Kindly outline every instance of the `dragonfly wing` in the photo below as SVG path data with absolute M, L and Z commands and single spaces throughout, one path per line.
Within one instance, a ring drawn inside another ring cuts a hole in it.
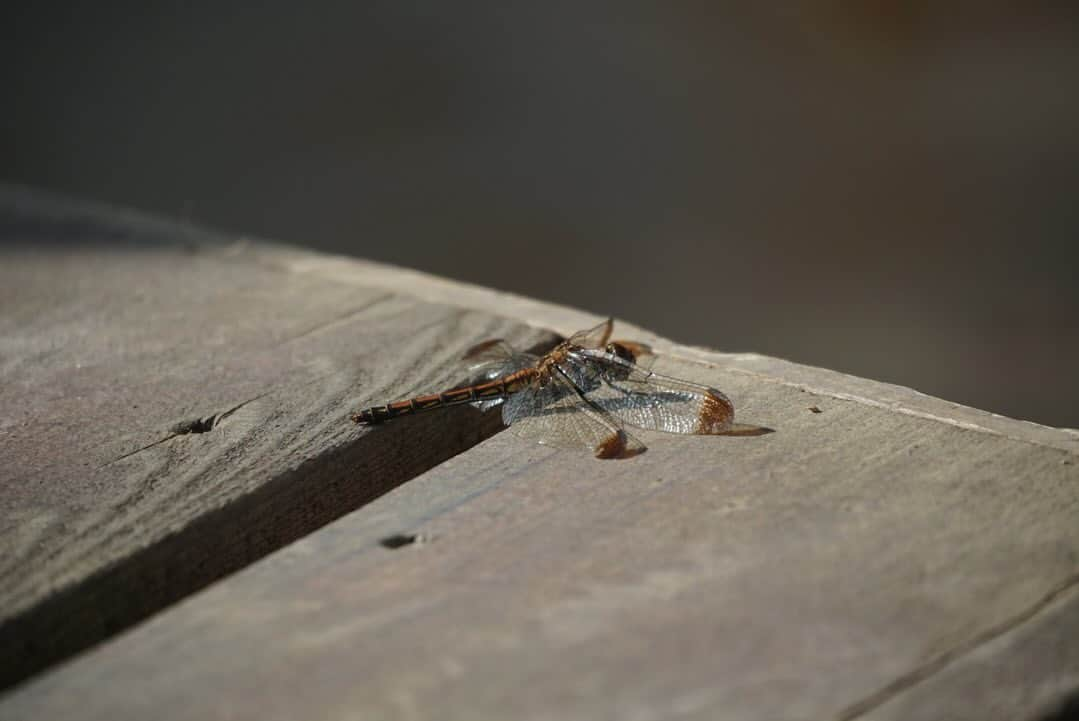
M 495 407 L 500 405 L 504 402 L 504 398 L 492 398 L 473 402 L 469 405 L 479 410 L 485 412 Z
M 475 378 L 490 380 L 525 368 L 534 366 L 539 361 L 538 357 L 532 354 L 518 351 L 502 339 L 495 338 L 485 341 L 472 347 L 462 356 L 462 360 L 467 366 Z
M 607 343 L 610 338 L 613 328 L 613 318 L 609 318 L 605 321 L 590 329 L 578 332 L 572 335 L 568 340 L 570 344 L 584 348 L 603 348 Z
M 556 373 L 546 385 L 537 384 L 526 390 L 511 395 L 503 404 L 503 422 L 517 435 L 545 444 L 566 447 L 587 447 L 598 459 L 625 458 L 642 453 L 646 448 L 640 441 L 624 431 L 620 422 L 602 409 L 590 403 L 570 381 Z
M 518 353 L 511 345 L 501 338 L 493 338 L 481 342 L 468 349 L 462 356 L 462 360 L 478 363 L 499 360 L 508 360 Z
M 654 373 L 610 354 L 587 352 L 574 355 L 570 361 L 576 365 L 593 365 L 590 376 L 597 379 L 586 394 L 589 401 L 628 424 L 636 427 L 673 433 L 709 435 L 730 433 L 734 428 L 734 409 L 729 399 L 718 389 Z
M 500 338 L 494 338 L 480 343 L 472 347 L 462 356 L 462 360 L 467 366 L 470 384 L 486 382 L 509 375 L 517 371 L 534 366 L 539 362 L 539 358 L 532 354 L 515 350 L 510 344 Z M 484 411 L 503 403 L 502 397 L 474 402 L 470 405 Z
M 529 354 L 522 353 L 508 359 L 492 360 L 468 364 L 469 375 L 473 382 L 479 382 L 498 378 L 526 368 L 534 367 L 539 359 Z
M 482 383 L 507 376 L 517 371 L 535 366 L 539 361 L 538 357 L 525 353 L 519 353 L 507 359 L 489 361 L 470 365 L 468 370 L 471 383 Z M 475 402 L 470 405 L 484 411 L 501 404 L 504 399 L 500 398 L 494 398 Z

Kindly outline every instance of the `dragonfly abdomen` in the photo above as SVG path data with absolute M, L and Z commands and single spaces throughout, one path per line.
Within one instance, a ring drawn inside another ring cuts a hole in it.
M 365 425 L 374 425 L 401 416 L 414 414 L 419 412 L 486 400 L 501 399 L 524 388 L 534 375 L 534 369 L 526 369 L 501 378 L 483 383 L 412 398 L 366 409 L 352 415 L 353 422 Z

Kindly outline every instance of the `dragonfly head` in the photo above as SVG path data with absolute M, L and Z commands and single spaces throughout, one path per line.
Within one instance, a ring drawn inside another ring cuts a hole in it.
M 615 356 L 629 363 L 636 363 L 637 357 L 630 345 L 615 341 L 607 344 L 605 348 L 605 352 Z
M 630 365 L 635 365 L 637 356 L 629 345 L 615 341 L 607 344 L 604 350 L 608 354 L 616 357 Z M 615 366 L 613 365 L 605 371 L 607 374 L 613 376 L 618 380 L 623 380 L 629 377 L 630 370 L 627 366 Z

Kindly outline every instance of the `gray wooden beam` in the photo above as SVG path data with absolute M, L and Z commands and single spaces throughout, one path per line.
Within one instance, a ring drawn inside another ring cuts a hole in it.
M 419 442 L 397 425 L 374 440 L 347 420 L 355 409 L 462 380 L 454 361 L 467 347 L 490 335 L 505 335 L 529 347 L 555 338 L 487 313 L 420 301 L 405 291 L 343 283 L 252 261 L 244 242 L 129 214 L 86 207 L 11 188 L 0 194 L 0 235 L 4 242 L 0 285 L 0 688 L 110 635 L 212 581 L 346 513 L 498 430 L 497 420 L 463 407 L 448 411 L 449 424 L 418 418 Z
M 700 366 L 665 362 L 665 370 L 723 385 L 740 404 L 747 420 L 766 422 L 778 432 L 758 438 L 679 438 L 645 433 L 650 451 L 630 461 L 601 461 L 533 445 L 502 433 L 197 596 L 68 666 L 31 683 L 0 706 L 15 718 L 325 718 L 739 718 L 934 718 L 917 710 L 947 703 L 967 719 L 1032 719 L 1079 685 L 1074 627 L 1079 549 L 1079 479 L 1072 453 Z M 1008 668 L 1013 684 L 994 683 L 991 670 Z M 418 541 L 390 550 L 381 541 L 400 536 Z M 996 695 L 969 695 L 977 685 L 991 685 Z M 959 672 L 974 680 L 944 683 Z
M 741 421 L 773 426 L 775 434 L 748 438 L 643 435 L 650 451 L 633 459 L 613 462 L 541 447 L 509 434 L 496 435 L 61 667 L 47 672 L 0 698 L 0 718 L 116 718 L 707 719 L 934 718 L 1035 719 L 1062 704 L 1079 685 L 1079 435 L 964 408 L 901 388 L 757 356 L 686 348 L 639 332 L 660 349 L 659 370 L 723 388 L 734 399 Z M 437 433 L 474 423 L 474 418 L 405 418 L 356 437 L 339 409 L 361 402 L 370 377 L 380 389 L 429 390 L 457 349 L 454 338 L 509 330 L 521 338 L 541 338 L 508 321 L 494 321 L 484 310 L 564 334 L 595 320 L 583 313 L 401 270 L 259 244 L 227 245 L 220 255 L 271 274 L 282 296 L 389 292 L 443 312 L 413 338 L 388 340 L 383 358 L 416 357 L 417 362 L 325 388 L 303 373 L 271 375 L 292 400 L 259 437 L 244 428 L 212 460 L 199 492 L 235 493 L 268 476 L 259 459 L 276 457 L 272 444 L 303 448 L 310 472 L 302 478 L 281 474 L 279 494 L 304 483 L 339 489 L 379 475 L 349 471 L 365 454 L 324 464 L 337 442 L 414 449 Z M 304 347 L 317 337 L 321 371 L 334 379 L 362 342 L 338 331 L 305 335 Z M 250 533 L 246 516 L 204 546 L 217 549 Z M 271 367 L 287 340 L 250 357 Z M 156 405 L 163 425 L 176 416 L 174 395 Z M 189 434 L 158 445 L 199 443 L 206 434 Z M 237 402 L 259 395 L 266 378 L 239 393 Z M 159 502 L 147 517 L 169 511 Z

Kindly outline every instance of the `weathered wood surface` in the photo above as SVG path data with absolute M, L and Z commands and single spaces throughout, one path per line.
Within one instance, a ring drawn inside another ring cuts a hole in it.
M 0 266 L 0 613 L 0 688 L 103 638 L 207 583 L 309 532 L 496 431 L 498 424 L 469 409 L 453 409 L 444 425 L 420 418 L 421 441 L 401 428 L 367 439 L 347 419 L 356 408 L 461 380 L 452 362 L 465 348 L 492 334 L 508 334 L 526 346 L 553 336 L 480 312 L 425 302 L 384 288 L 339 282 L 254 261 L 242 243 L 230 243 L 189 229 L 60 204 L 10 190 L 0 196 L 0 234 L 6 246 Z
M 942 698 L 962 707 L 957 718 L 1035 719 L 1079 683 L 1076 625 L 1079 540 L 1079 488 L 1074 453 L 821 395 L 717 367 L 667 362 L 666 368 L 696 380 L 722 381 L 748 417 L 775 425 L 777 433 L 759 438 L 667 438 L 649 434 L 650 452 L 630 461 L 606 462 L 536 447 L 507 434 L 500 434 L 13 695 L 5 709 L 15 718 L 412 718 L 467 719 L 687 718 L 712 719 L 931 718 Z M 965 693 L 995 676 L 977 673 L 979 658 L 989 671 L 997 664 L 1019 679 L 1005 699 Z M 398 534 L 419 536 L 422 542 L 389 551 L 379 541 Z M 978 683 L 947 682 L 965 669 Z M 938 683 L 944 696 L 922 693 Z
M 753 438 L 684 438 L 642 433 L 651 450 L 626 461 L 602 461 L 497 435 L 103 645 L 0 698 L 0 718 L 657 719 L 941 718 L 1034 719 L 1049 712 L 1079 686 L 1079 435 L 1005 419 L 890 386 L 765 358 L 681 348 L 659 339 L 661 370 L 721 387 L 731 395 L 743 421 L 770 425 L 777 433 Z M 447 303 L 492 311 L 565 334 L 594 319 L 571 311 L 416 274 L 255 244 L 211 256 L 273 273 L 281 297 L 361 289 L 402 289 L 439 307 Z M 322 481 L 319 450 L 347 442 L 397 446 L 429 437 L 442 426 L 411 417 L 352 437 L 339 420 L 368 391 L 365 379 L 329 391 L 300 373 L 275 377 L 332 399 L 292 401 L 307 412 L 303 423 L 274 415 L 278 437 L 302 436 L 312 469 L 301 481 L 337 493 L 372 476 L 348 471 L 363 455 L 326 464 L 333 483 Z M 441 325 L 400 343 L 440 355 L 402 380 L 382 377 L 385 388 L 412 388 L 433 380 L 451 337 L 499 330 L 489 316 L 441 308 L 462 326 L 442 335 Z M 327 355 L 332 377 L 364 347 L 336 331 L 305 335 L 302 352 L 273 342 L 251 356 L 271 367 L 279 354 Z M 221 494 L 261 479 L 261 466 L 239 473 L 269 450 L 245 433 L 218 457 Z M 207 545 L 223 547 L 250 532 L 237 524 Z M 176 416 L 173 396 L 159 402 L 162 424 Z M 214 412 L 260 393 L 255 382 Z M 324 352 L 310 345 L 322 334 L 341 343 Z M 381 542 L 398 535 L 418 540 L 391 550 Z M 207 433 L 162 443 L 199 442 Z

